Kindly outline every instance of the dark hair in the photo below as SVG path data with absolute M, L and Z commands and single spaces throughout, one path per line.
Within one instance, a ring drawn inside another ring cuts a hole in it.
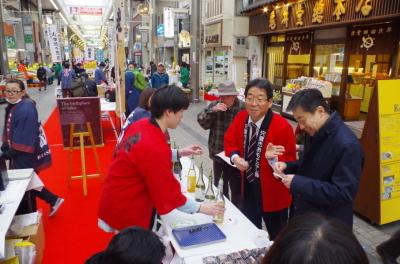
M 96 254 L 86 261 L 86 264 L 111 264 L 115 263 L 122 264 L 160 264 L 165 255 L 165 247 L 156 234 L 150 231 L 140 227 L 130 227 L 123 230 L 115 236 L 113 238 L 105 251 Z
M 183 109 L 187 109 L 189 105 L 189 100 L 184 92 L 180 88 L 175 85 L 162 85 L 153 95 L 151 101 L 151 106 L 150 108 L 151 112 L 151 116 L 155 118 L 159 118 L 163 115 L 166 110 L 171 110 L 175 113 Z
M 139 102 L 138 106 L 148 111 L 150 110 L 149 105 L 149 101 L 152 95 L 155 93 L 156 89 L 152 88 L 148 88 L 144 90 L 140 93 Z
M 317 89 L 303 89 L 305 90 L 301 90 L 294 94 L 289 103 L 286 109 L 286 111 L 293 111 L 296 107 L 301 107 L 305 112 L 314 113 L 318 106 L 322 106 L 326 112 L 329 112 L 329 107 L 326 101 L 323 97 L 321 92 Z
M 287 226 L 278 236 L 263 260 L 263 264 L 357 264 L 365 264 L 369 263 L 366 254 L 358 241 L 352 232 L 351 228 L 338 220 L 329 218 L 318 214 L 306 214 L 292 219 Z
M 255 79 L 254 79 L 249 82 L 248 83 L 245 88 L 245 97 L 247 97 L 247 94 L 250 88 L 255 87 L 259 88 L 260 89 L 265 90 L 266 94 L 268 99 L 271 99 L 273 96 L 273 90 L 272 85 L 267 79 L 261 78 L 257 78 Z
M 11 79 L 6 81 L 6 85 L 9 84 L 14 84 L 12 83 L 18 84 L 18 85 L 21 90 L 25 90 L 26 88 L 24 82 L 18 79 Z
M 99 65 L 99 67 L 105 67 L 107 65 L 103 62 L 102 61 Z
M 65 69 L 69 69 L 70 65 L 68 62 L 64 62 L 63 65 Z

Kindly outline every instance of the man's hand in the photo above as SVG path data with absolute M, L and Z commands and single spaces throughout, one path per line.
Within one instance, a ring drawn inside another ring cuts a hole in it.
M 228 110 L 228 107 L 223 103 L 219 103 L 217 104 L 210 109 L 211 111 L 216 112 L 221 111 L 223 112 Z
M 286 187 L 289 189 L 290 189 L 292 181 L 295 175 L 291 174 L 287 174 L 289 175 L 284 175 L 282 179 L 282 182 L 285 186 Z
M 284 146 L 276 145 L 271 144 L 273 143 L 268 143 L 267 147 L 266 148 L 265 156 L 267 159 L 276 158 L 281 155 L 285 152 L 285 148 Z
M 293 177 L 296 175 L 290 174 L 286 174 L 274 172 L 273 175 L 274 177 L 280 181 L 281 181 L 289 190 L 293 179 Z
M 247 161 L 246 161 L 242 158 L 238 156 L 233 159 L 234 166 L 235 165 L 241 172 L 246 171 L 249 167 L 249 165 Z
M 207 215 L 214 216 L 224 213 L 225 209 L 224 206 L 216 202 L 211 202 L 213 203 L 204 203 L 200 205 L 200 207 L 199 212 Z
M 273 167 L 273 170 L 279 174 L 283 174 L 283 171 L 287 168 L 287 164 L 284 162 L 276 162 Z
M 187 156 L 196 155 L 201 155 L 203 152 L 202 148 L 198 145 L 194 145 L 196 144 L 187 146 L 186 147 L 179 150 L 179 155 L 183 157 Z

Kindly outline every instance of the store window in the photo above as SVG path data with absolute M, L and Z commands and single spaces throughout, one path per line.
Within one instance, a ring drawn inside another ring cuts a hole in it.
M 228 80 L 229 72 L 230 71 L 229 64 L 229 55 L 228 50 L 222 49 L 216 49 L 214 50 L 207 50 L 205 58 L 205 75 L 207 83 L 219 83 Z
M 340 92 L 340 88 L 342 72 L 343 68 L 344 56 L 344 44 L 334 44 L 330 45 L 315 45 L 315 55 L 313 71 L 313 77 L 324 80 L 332 82 L 332 95 L 339 96 Z

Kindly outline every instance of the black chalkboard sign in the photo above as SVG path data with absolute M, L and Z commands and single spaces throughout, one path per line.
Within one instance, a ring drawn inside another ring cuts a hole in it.
M 58 98 L 57 101 L 60 116 L 61 130 L 62 128 L 63 143 L 64 147 L 70 147 L 70 130 L 71 124 L 75 124 L 75 131 L 73 132 L 87 131 L 86 127 L 86 123 L 89 122 L 92 128 L 95 145 L 103 145 L 103 134 L 101 124 L 101 120 L 100 97 L 79 97 L 77 98 Z M 74 142 L 73 146 L 78 148 L 79 144 L 79 138 L 74 138 Z M 90 141 L 88 137 L 85 137 L 85 146 L 91 146 Z

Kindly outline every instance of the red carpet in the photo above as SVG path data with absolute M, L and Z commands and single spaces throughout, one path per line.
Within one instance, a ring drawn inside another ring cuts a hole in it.
M 42 209 L 44 215 L 45 241 L 45 249 L 43 263 L 47 264 L 64 263 L 70 264 L 77 263 L 82 263 L 92 255 L 97 252 L 103 250 L 107 245 L 112 236 L 104 232 L 97 227 L 97 213 L 100 193 L 104 176 L 107 171 L 116 142 L 114 132 L 112 129 L 111 122 L 103 119 L 103 126 L 104 136 L 106 140 L 105 146 L 97 149 L 99 155 L 102 172 L 102 176 L 97 178 L 92 178 L 88 180 L 88 197 L 83 195 L 82 180 L 73 180 L 69 189 L 67 185 L 68 171 L 68 150 L 64 150 L 62 146 L 62 139 L 58 109 L 56 108 L 53 112 L 44 126 L 49 142 L 52 153 L 53 165 L 49 168 L 41 172 L 40 176 L 49 190 L 65 199 L 65 201 L 55 216 L 51 218 L 48 217 L 49 209 L 48 205 L 42 201 L 38 199 L 38 207 Z M 92 149 L 86 149 L 87 173 L 95 173 L 96 168 Z M 73 156 L 73 167 L 72 171 L 73 175 L 81 175 L 80 160 L 80 152 L 76 149 Z

